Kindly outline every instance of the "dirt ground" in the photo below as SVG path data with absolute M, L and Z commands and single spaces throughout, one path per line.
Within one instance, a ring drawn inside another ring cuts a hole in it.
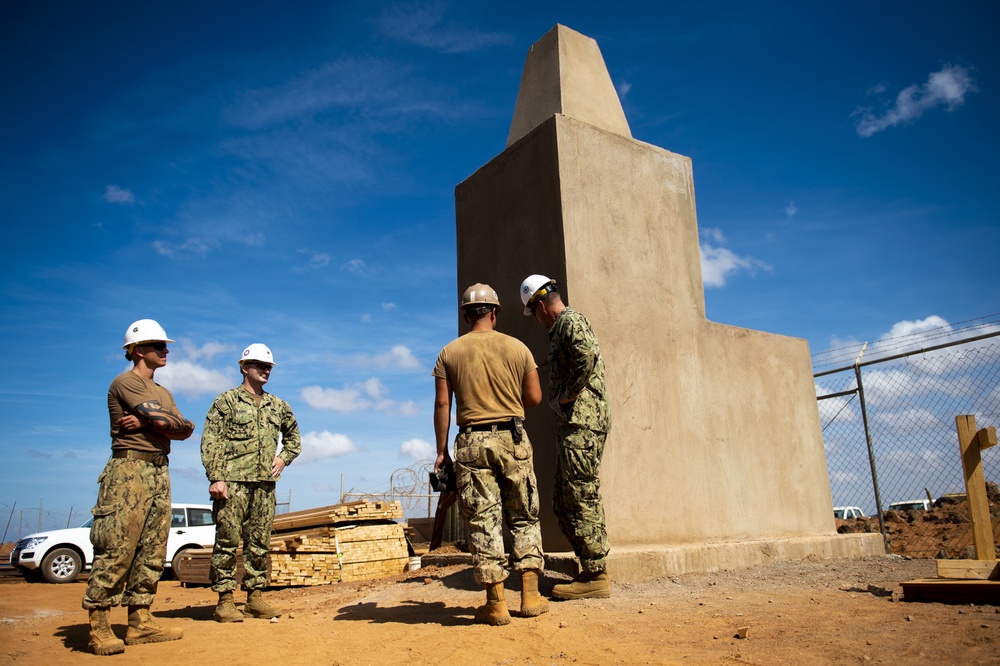
M 153 612 L 162 622 L 184 628 L 182 641 L 128 647 L 122 656 L 100 657 L 86 653 L 87 613 L 80 608 L 85 581 L 62 585 L 30 584 L 15 576 L 0 577 L 0 663 L 29 664 L 89 663 L 104 660 L 133 663 L 199 664 L 237 661 L 283 665 L 424 664 L 806 664 L 1000 664 L 1000 607 L 900 602 L 901 582 L 935 575 L 935 562 L 891 556 L 882 558 L 777 563 L 753 570 L 681 575 L 636 585 L 613 584 L 612 599 L 551 602 L 551 613 L 534 618 L 517 618 L 505 627 L 478 626 L 471 618 L 484 597 L 467 565 L 430 566 L 386 580 L 268 591 L 268 599 L 286 611 L 278 621 L 249 619 L 239 624 L 218 624 L 211 620 L 216 596 L 207 587 L 183 587 L 174 580 L 162 580 Z M 124 637 L 126 618 L 124 609 L 113 609 L 114 629 Z M 507 594 L 512 612 L 518 608 L 518 586 L 512 577 Z M 548 573 L 542 585 L 543 594 L 566 577 Z M 741 627 L 748 627 L 745 639 L 735 637 Z

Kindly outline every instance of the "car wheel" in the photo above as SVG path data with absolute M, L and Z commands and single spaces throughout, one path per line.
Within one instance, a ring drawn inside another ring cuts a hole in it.
M 42 562 L 41 574 L 45 581 L 52 583 L 68 583 L 76 580 L 82 570 L 82 560 L 80 556 L 75 550 L 68 548 L 58 548 L 45 556 Z
M 178 567 L 183 565 L 181 561 L 190 548 L 182 548 L 176 552 L 171 562 L 171 574 L 175 580 L 180 580 L 178 573 Z

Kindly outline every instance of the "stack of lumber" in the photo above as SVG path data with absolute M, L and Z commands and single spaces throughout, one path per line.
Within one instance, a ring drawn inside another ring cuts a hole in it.
M 368 580 L 395 575 L 405 571 L 408 561 L 408 549 L 403 525 L 394 521 L 404 516 L 400 502 L 359 501 L 274 516 L 268 559 L 269 586 L 301 586 L 326 585 L 342 581 Z M 177 577 L 184 584 L 208 584 L 211 549 L 186 550 Z M 237 582 L 243 577 L 242 560 L 238 558 Z
M 298 586 L 331 584 L 335 582 L 374 579 L 403 573 L 408 561 L 408 549 L 402 525 L 393 520 L 404 516 L 399 502 L 380 502 L 360 501 L 275 516 L 270 551 L 271 573 L 269 584 L 279 586 Z
M 175 560 L 177 564 L 173 571 L 174 577 L 184 585 L 190 584 L 205 585 L 210 584 L 210 561 L 213 548 L 204 548 L 200 549 L 183 549 Z M 238 582 L 242 580 L 245 572 L 242 559 L 242 549 L 238 549 L 236 554 L 237 560 L 237 565 L 235 577 Z M 267 565 L 270 576 L 270 560 Z

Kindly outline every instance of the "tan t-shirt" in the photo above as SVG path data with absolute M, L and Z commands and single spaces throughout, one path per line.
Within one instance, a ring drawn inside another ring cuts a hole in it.
M 450 343 L 439 353 L 433 376 L 446 379 L 456 396 L 457 423 L 461 426 L 498 422 L 517 416 L 523 418 L 522 390 L 524 376 L 538 367 L 528 349 L 520 340 L 493 330 L 469 332 Z
M 126 431 L 116 427 L 114 423 L 126 413 L 135 414 L 134 406 L 154 400 L 158 401 L 164 410 L 168 410 L 180 415 L 170 392 L 162 386 L 131 371 L 126 371 L 113 380 L 108 393 L 108 406 L 111 425 L 112 450 L 130 449 L 140 451 L 170 454 L 170 439 L 148 425 L 138 430 Z

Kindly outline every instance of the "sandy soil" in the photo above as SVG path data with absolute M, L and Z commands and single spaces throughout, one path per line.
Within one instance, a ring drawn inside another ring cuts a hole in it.
M 516 618 L 504 628 L 473 625 L 473 613 L 484 597 L 467 565 L 433 566 L 386 580 L 268 591 L 268 599 L 286 611 L 278 621 L 254 620 L 224 625 L 210 620 L 216 596 L 206 587 L 183 587 L 173 580 L 161 582 L 153 613 L 162 621 L 185 629 L 181 641 L 129 647 L 123 656 L 99 657 L 86 653 L 87 613 L 79 608 L 85 582 L 62 585 L 30 584 L 10 575 L 0 580 L 0 662 L 23 664 L 92 663 L 101 660 L 135 663 L 198 664 L 241 660 L 264 664 L 595 664 L 995 664 L 1000 663 L 1000 607 L 899 602 L 900 582 L 935 575 L 934 561 L 891 557 L 870 559 L 779 563 L 755 570 L 683 575 L 637 585 L 614 585 L 612 599 L 551 602 L 551 613 L 535 618 Z M 125 610 L 113 609 L 115 630 L 124 637 Z M 518 606 L 517 584 L 511 579 L 507 597 L 513 612 Z M 550 573 L 543 582 L 543 594 L 565 577 Z M 735 638 L 740 627 L 748 627 L 746 638 Z

